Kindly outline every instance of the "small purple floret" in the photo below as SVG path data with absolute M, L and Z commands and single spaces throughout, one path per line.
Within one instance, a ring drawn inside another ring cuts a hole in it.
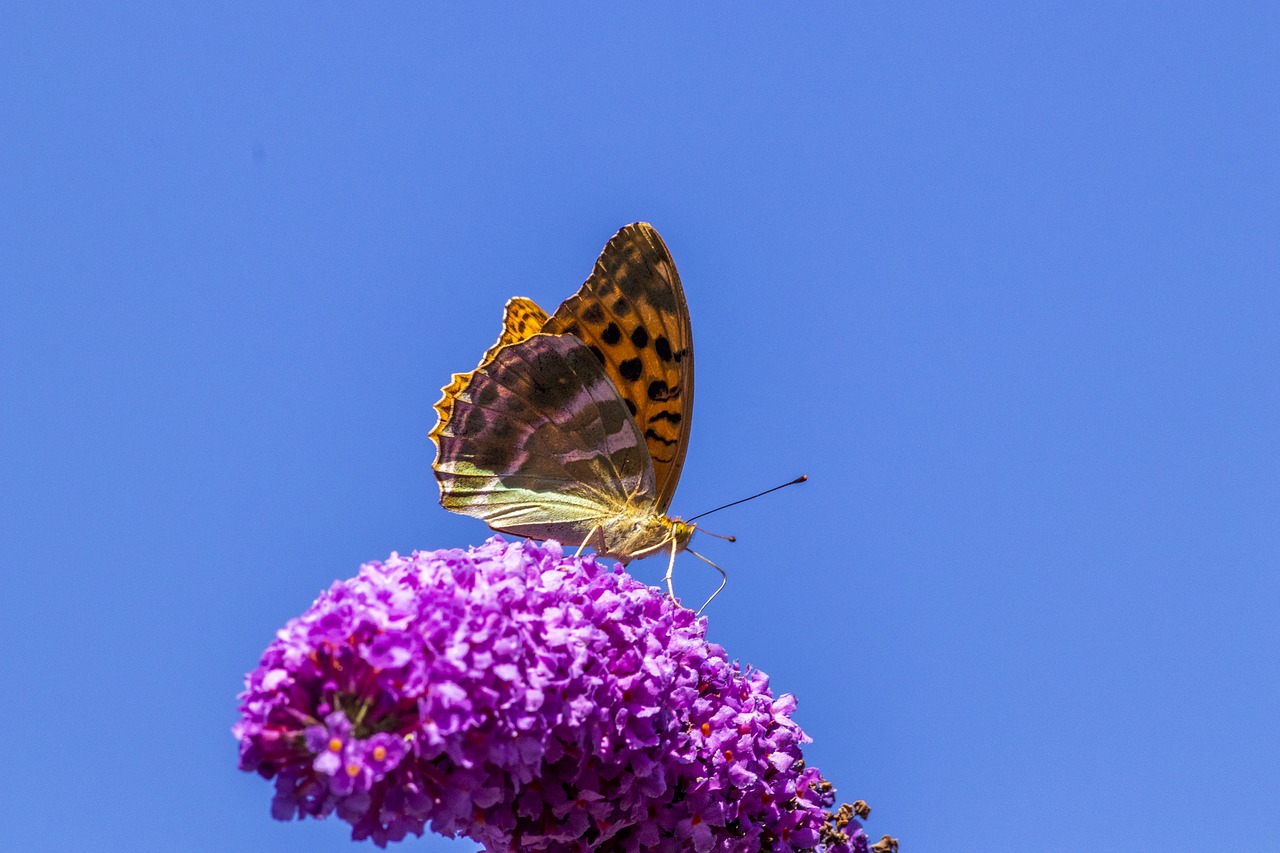
M 794 851 L 867 851 L 867 838 L 854 819 L 835 836 L 823 830 L 834 792 L 800 756 L 809 739 L 792 719 L 794 696 L 773 697 L 764 673 L 743 670 L 705 637 L 705 622 L 615 567 L 563 555 L 557 543 L 507 542 L 497 537 L 470 551 L 420 552 L 364 565 L 355 579 L 336 583 L 301 616 L 285 625 L 248 678 L 234 732 L 240 743 L 240 767 L 276 780 L 272 814 L 278 819 L 335 814 L 352 825 L 352 836 L 382 845 L 426 830 L 474 839 L 490 851 Z

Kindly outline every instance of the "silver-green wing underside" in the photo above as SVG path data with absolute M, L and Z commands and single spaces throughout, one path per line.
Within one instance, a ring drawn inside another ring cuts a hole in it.
M 593 528 L 629 508 L 652 510 L 656 498 L 655 476 L 646 443 L 628 409 L 591 350 L 574 336 L 537 334 L 523 341 L 502 347 L 454 393 L 448 422 L 433 435 L 439 445 L 435 467 L 446 509 L 480 518 L 494 529 L 536 539 L 552 538 L 569 545 L 580 545 Z

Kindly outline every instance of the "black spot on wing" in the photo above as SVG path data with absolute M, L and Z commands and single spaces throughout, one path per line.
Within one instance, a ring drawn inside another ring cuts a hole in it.
M 580 383 L 572 370 L 566 370 L 566 359 L 556 350 L 544 350 L 535 353 L 531 360 L 531 369 L 528 376 L 530 392 L 528 396 L 535 406 L 544 410 L 556 410 L 562 408 L 574 399 L 580 387 Z M 570 353 L 591 358 L 592 354 L 583 347 Z
M 617 317 L 622 318 L 628 316 L 632 310 L 630 303 L 625 298 L 619 298 L 612 304 L 613 311 Z
M 501 472 L 510 470 L 520 450 L 517 445 L 509 441 L 492 441 L 487 438 L 484 442 L 474 449 L 473 464 L 482 469 L 495 472 Z
M 629 262 L 626 267 L 619 270 L 616 280 L 620 291 L 625 295 L 633 299 L 641 297 L 645 292 L 644 279 L 648 271 L 647 265 L 638 259 Z
M 473 397 L 476 404 L 482 406 L 489 406 L 499 397 L 499 388 L 496 383 L 489 381 L 482 382 L 474 382 L 472 387 L 474 388 Z
M 599 375 L 600 371 L 596 363 L 596 356 L 590 348 L 579 344 L 571 348 L 565 356 L 565 361 L 569 369 L 576 374 L 575 390 L 591 378 Z
M 637 326 L 630 336 L 631 341 L 634 346 L 639 349 L 643 349 L 648 344 L 649 336 L 647 331 L 644 326 Z
M 636 404 L 632 400 L 628 398 L 624 398 L 624 401 L 630 413 L 633 417 L 636 415 L 638 410 Z
M 659 335 L 654 342 L 654 347 L 657 354 L 660 359 L 665 362 L 670 362 L 673 358 L 673 353 L 669 342 L 666 337 Z
M 483 410 L 460 401 L 455 406 L 451 426 L 451 432 L 456 436 L 476 436 L 484 430 L 487 424 L 486 414 Z
M 673 412 L 665 410 L 660 410 L 649 416 L 649 423 L 653 423 L 660 420 L 666 420 L 673 424 L 679 424 L 683 416 L 678 412 Z
M 612 346 L 620 342 L 622 335 L 621 331 L 616 323 L 610 322 L 601 334 L 601 340 L 606 344 Z
M 644 434 L 647 439 L 655 440 L 667 446 L 672 446 L 676 444 L 677 440 L 668 439 L 660 435 L 650 427 Z
M 647 394 L 650 400 L 657 402 L 662 402 L 679 397 L 679 386 L 671 389 L 664 380 L 655 380 L 648 385 Z
M 649 290 L 648 295 L 651 303 L 661 311 L 665 313 L 677 313 L 678 307 L 674 289 L 666 287 L 654 287 Z
M 599 302 L 594 302 L 587 303 L 587 307 L 580 314 L 581 319 L 586 322 L 595 325 L 604 321 L 605 317 L 603 310 Z
M 593 344 L 589 345 L 589 349 L 592 353 L 603 366 L 606 362 L 603 352 L 596 346 Z
M 606 434 L 612 435 L 621 431 L 624 425 L 629 418 L 623 407 L 616 404 L 616 402 L 611 401 L 598 406 L 602 425 Z
M 619 375 L 623 378 L 629 381 L 636 381 L 640 376 L 642 372 L 642 362 L 640 358 L 633 358 L 622 361 L 618 366 Z

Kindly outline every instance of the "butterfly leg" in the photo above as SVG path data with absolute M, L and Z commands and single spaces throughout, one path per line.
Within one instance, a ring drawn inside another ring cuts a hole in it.
M 677 551 L 677 545 L 674 536 L 671 540 L 671 554 L 668 568 L 664 579 L 668 588 L 669 594 L 673 602 L 679 604 L 674 593 L 672 578 L 675 558 Z
M 602 553 L 605 549 L 605 542 L 603 534 L 603 527 L 597 524 L 584 539 L 578 548 L 575 557 L 580 557 L 584 548 L 588 546 L 591 542 L 592 537 L 599 533 L 600 537 L 600 546 L 596 548 L 597 554 Z
M 717 589 L 697 611 L 697 615 L 701 615 L 702 612 L 720 592 L 724 588 L 727 583 L 727 574 L 722 568 L 704 556 L 692 550 L 685 548 L 692 554 L 710 565 L 718 571 L 722 576 L 722 581 L 720 585 Z

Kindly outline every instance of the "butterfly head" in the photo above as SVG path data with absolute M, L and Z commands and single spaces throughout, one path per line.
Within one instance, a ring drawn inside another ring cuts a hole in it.
M 693 535 L 697 528 L 696 524 L 688 523 L 677 518 L 669 520 L 671 525 L 670 530 L 670 535 L 676 546 L 677 551 L 684 550 L 688 545 Z

